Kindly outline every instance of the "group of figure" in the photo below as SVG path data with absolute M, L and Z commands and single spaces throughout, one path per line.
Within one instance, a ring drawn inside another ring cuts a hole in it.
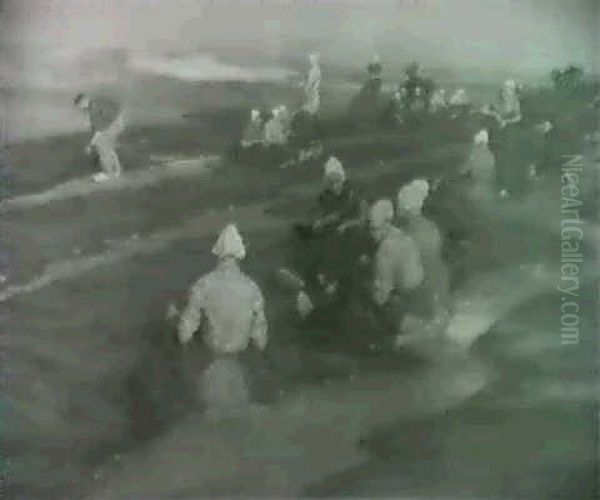
M 243 135 L 241 143 L 243 148 L 279 146 L 284 146 L 292 139 L 302 135 L 302 129 L 313 126 L 320 108 L 320 94 L 321 72 L 318 54 L 310 54 L 309 59 L 310 67 L 307 77 L 301 84 L 304 96 L 301 108 L 292 115 L 288 111 L 286 105 L 281 105 L 268 112 L 262 112 L 257 109 L 253 109 L 250 114 L 250 121 Z
M 336 157 L 330 157 L 325 164 L 323 188 L 318 197 L 319 215 L 313 220 L 294 226 L 292 242 L 301 258 L 296 269 L 280 269 L 279 273 L 286 274 L 297 282 L 297 288 L 290 300 L 295 306 L 295 314 L 303 325 L 309 325 L 317 318 L 338 313 L 351 315 L 357 300 L 365 302 L 362 307 L 375 322 L 370 326 L 387 331 L 381 341 L 398 345 L 430 333 L 442 333 L 449 317 L 449 287 L 446 267 L 442 258 L 442 238 L 436 224 L 424 216 L 422 210 L 431 188 L 426 180 L 416 179 L 400 188 L 395 205 L 390 199 L 382 199 L 369 206 L 347 179 L 344 167 Z M 265 298 L 258 285 L 240 269 L 240 263 L 246 256 L 244 242 L 235 225 L 228 225 L 223 229 L 212 251 L 218 260 L 216 269 L 201 278 L 192 286 L 186 306 L 179 318 L 177 331 L 180 342 L 187 346 L 196 334 L 201 337 L 204 352 L 208 352 L 210 363 L 202 362 L 202 373 L 196 377 L 198 394 L 213 412 L 246 410 L 250 402 L 250 395 L 241 358 L 251 345 L 262 351 L 268 345 L 268 328 L 265 311 Z M 365 346 L 373 342 L 373 336 L 361 339 Z M 366 244 L 353 245 L 360 239 Z M 344 343 L 343 333 L 337 336 Z M 367 279 L 357 279 L 358 274 Z
M 428 181 L 418 178 L 399 188 L 395 204 L 391 199 L 381 199 L 370 206 L 347 178 L 346 170 L 338 158 L 330 156 L 324 164 L 324 186 L 318 198 L 319 217 L 294 225 L 290 268 L 284 267 L 279 272 L 295 282 L 294 308 L 301 321 L 308 324 L 316 318 L 335 316 L 335 312 L 351 317 L 353 311 L 365 311 L 365 317 L 375 319 L 369 327 L 380 328 L 398 346 L 415 338 L 444 332 L 450 316 L 448 271 L 442 257 L 443 239 L 436 224 L 424 216 L 423 208 L 431 189 Z M 246 255 L 244 243 L 235 225 L 227 225 L 212 250 L 218 261 L 216 269 L 199 280 L 191 289 L 187 304 L 178 320 L 178 339 L 187 346 L 196 335 L 200 335 L 211 362 L 203 365 L 199 389 L 201 396 L 210 407 L 220 409 L 246 407 L 250 397 L 239 357 L 252 345 L 262 352 L 269 342 L 264 296 L 258 285 L 241 270 L 240 263 Z M 518 167 L 521 161 L 521 110 L 518 86 L 510 79 L 503 85 L 498 106 L 486 106 L 477 111 L 493 121 L 473 137 L 472 150 L 462 171 L 470 175 L 474 184 L 472 193 L 477 196 L 492 196 L 498 187 L 501 198 L 509 197 L 523 180 L 524 169 Z M 301 109 L 292 116 L 282 104 L 266 114 L 254 109 L 241 146 L 247 149 L 257 145 L 276 146 L 285 144 L 293 137 L 294 119 L 315 120 L 320 108 L 321 71 L 318 56 L 311 54 L 309 75 L 303 83 L 304 99 Z M 103 169 L 97 180 L 120 176 L 121 168 L 115 145 L 124 128 L 124 116 L 116 105 L 79 95 L 74 103 L 89 115 L 93 136 L 88 149 Z M 450 107 L 469 107 L 469 98 L 461 88 L 448 100 L 443 89 L 435 90 L 431 81 L 421 76 L 418 65 L 413 65 L 393 99 L 399 110 L 439 112 Z M 362 97 L 372 101 L 378 97 L 382 86 L 382 64 L 376 57 L 368 68 L 369 80 Z M 547 134 L 553 127 L 546 122 L 541 133 Z
M 241 145 L 245 148 L 250 148 L 258 146 L 278 146 L 286 144 L 289 140 L 291 129 L 291 117 L 285 105 L 274 108 L 268 113 L 262 113 L 257 109 L 251 110 L 250 122 L 244 133 Z
M 315 257 L 307 259 L 309 265 L 301 269 L 307 284 L 297 295 L 297 309 L 301 317 L 307 318 L 323 305 L 332 304 L 344 314 L 352 315 L 358 309 L 373 312 L 364 316 L 373 317 L 386 332 L 394 331 L 397 342 L 405 341 L 407 334 L 446 317 L 448 288 L 447 275 L 442 259 L 442 240 L 437 226 L 423 215 L 423 206 L 430 193 L 430 185 L 425 179 L 416 179 L 399 189 L 395 206 L 391 200 L 383 199 L 369 206 L 347 179 L 343 166 L 337 158 L 331 156 L 325 164 L 324 188 L 319 198 L 320 216 L 310 223 L 296 227 L 296 232 L 302 241 L 301 250 L 306 254 L 307 243 Z M 328 309 L 325 316 L 334 316 Z

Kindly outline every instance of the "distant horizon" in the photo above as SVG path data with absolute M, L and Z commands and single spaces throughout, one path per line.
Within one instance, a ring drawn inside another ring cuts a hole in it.
M 113 85 L 134 85 L 132 74 L 162 76 L 195 83 L 206 81 L 282 81 L 300 79 L 307 68 L 307 54 L 316 51 L 322 56 L 324 86 L 335 80 L 356 82 L 363 78 L 368 62 L 378 53 L 384 65 L 384 81 L 396 83 L 407 63 L 416 59 L 432 77 L 453 84 L 499 85 L 508 77 L 529 85 L 550 85 L 550 71 L 573 64 L 582 67 L 591 78 L 600 76 L 600 50 L 596 50 L 598 35 L 599 7 L 594 0 L 510 0 L 343 0 L 312 2 L 269 0 L 168 0 L 6 0 L 1 25 L 0 38 L 3 48 L 0 77 L 10 100 L 9 129 L 17 122 L 23 133 L 56 127 L 55 121 L 75 121 L 72 110 L 64 110 L 43 96 Z M 134 95 L 137 89 L 128 88 L 129 94 Z

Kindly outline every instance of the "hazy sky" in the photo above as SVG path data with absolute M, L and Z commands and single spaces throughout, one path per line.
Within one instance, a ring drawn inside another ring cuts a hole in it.
M 542 70 L 572 61 L 590 68 L 598 62 L 600 52 L 594 39 L 600 25 L 597 0 L 248 0 L 8 0 L 8 29 L 4 30 L 4 37 L 37 53 L 68 54 L 78 50 L 118 46 L 138 50 L 155 50 L 165 48 L 199 50 L 203 43 L 230 45 L 249 45 L 269 54 L 283 53 L 295 44 L 303 43 L 342 63 L 351 63 L 377 52 L 386 58 L 413 53 L 427 63 L 439 65 L 461 65 L 519 70 Z

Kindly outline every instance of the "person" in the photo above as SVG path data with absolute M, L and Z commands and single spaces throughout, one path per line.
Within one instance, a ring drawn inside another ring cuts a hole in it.
M 265 125 L 265 142 L 267 145 L 276 146 L 285 144 L 287 140 L 284 129 L 280 113 L 281 113 L 280 108 L 274 108 L 271 113 L 271 117 Z
M 381 91 L 382 85 L 382 74 L 383 68 L 380 59 L 378 55 L 374 55 L 372 62 L 367 66 L 368 80 L 367 84 L 365 86 L 367 94 L 373 102 L 373 105 L 376 105 Z
M 352 121 L 356 124 L 371 124 L 373 119 L 377 119 L 380 115 L 382 110 L 381 99 L 382 77 L 381 79 L 382 67 L 379 57 L 375 55 L 372 62 L 367 66 L 367 72 L 368 76 L 358 93 L 351 101 L 349 109 Z
M 324 188 L 318 199 L 319 216 L 308 224 L 302 223 L 295 226 L 296 235 L 304 244 L 297 248 L 298 252 L 293 259 L 301 269 L 306 281 L 320 292 L 324 291 L 327 296 L 332 297 L 340 291 L 340 286 L 347 286 L 347 282 L 351 280 L 352 272 L 362 250 L 363 242 L 360 237 L 360 230 L 366 219 L 366 205 L 346 177 L 345 169 L 337 157 L 330 157 L 324 165 Z
M 383 112 L 381 117 L 381 121 L 384 126 L 395 128 L 403 124 L 405 111 L 407 104 L 407 91 L 405 87 L 399 86 L 397 90 L 395 91 L 386 108 Z
M 523 163 L 523 152 L 520 146 L 521 127 L 519 125 L 522 119 L 520 101 L 517 91 L 517 85 L 514 80 L 506 80 L 500 92 L 500 106 L 498 110 L 490 113 L 495 119 L 495 125 L 492 129 L 493 133 L 493 146 L 492 151 L 495 155 L 497 167 L 497 178 L 500 197 L 504 199 L 508 198 L 513 194 L 522 192 L 529 174 L 526 167 Z
M 477 199 L 488 197 L 493 193 L 495 182 L 495 161 L 494 156 L 489 148 L 489 135 L 486 129 L 482 129 L 474 136 L 470 154 L 465 163 L 461 169 L 461 173 L 468 175 L 472 182 L 472 195 Z
M 426 109 L 426 104 L 424 95 L 421 87 L 417 86 L 414 90 L 414 97 L 412 103 L 411 110 L 416 113 L 419 113 Z
M 124 115 L 118 105 L 112 100 L 104 98 L 97 98 L 93 99 L 81 92 L 74 100 L 74 105 L 88 116 L 92 133 L 92 138 L 86 149 L 86 153 L 93 156 L 103 170 L 93 178 L 97 181 L 102 181 L 121 176 L 122 170 L 118 154 L 115 149 L 118 138 L 125 128 Z
M 447 108 L 448 104 L 446 94 L 446 89 L 438 89 L 433 93 L 430 104 L 430 111 L 433 113 L 439 113 Z
M 286 140 L 286 142 L 289 137 L 291 132 L 291 124 L 292 118 L 290 113 L 285 105 L 280 105 L 278 108 L 278 114 L 279 118 L 283 131 L 284 136 Z
M 367 67 L 367 72 L 369 76 L 369 79 L 377 84 L 377 88 L 381 89 L 382 79 L 381 77 L 383 68 L 380 60 L 379 55 L 375 54 L 372 61 Z
M 250 121 L 244 132 L 242 142 L 242 148 L 249 148 L 254 146 L 263 142 L 264 130 L 263 122 L 262 121 L 260 111 L 256 109 L 251 110 Z
M 196 334 L 201 333 L 203 342 L 212 361 L 201 376 L 201 397 L 210 412 L 218 414 L 247 408 L 250 398 L 248 386 L 240 361 L 240 356 L 251 344 L 260 351 L 264 351 L 268 342 L 268 326 L 265 314 L 263 294 L 257 284 L 240 269 L 239 262 L 245 258 L 246 252 L 243 241 L 235 225 L 230 224 L 224 228 L 212 250 L 218 261 L 216 269 L 199 279 L 191 288 L 188 303 L 180 318 L 178 329 L 178 337 L 181 345 L 189 345 Z M 197 370 L 203 368 L 203 364 L 198 362 L 199 366 L 190 367 L 194 378 Z M 192 363 L 197 362 L 197 358 L 192 358 Z
M 314 117 L 318 113 L 320 106 L 320 94 L 321 72 L 319 61 L 319 57 L 316 53 L 309 56 L 310 68 L 308 76 L 303 86 L 305 97 L 302 110 Z
M 417 245 L 409 235 L 394 225 L 394 207 L 392 201 L 388 199 L 383 199 L 376 202 L 370 209 L 368 223 L 370 234 L 377 246 L 374 256 L 373 267 L 373 277 L 371 289 L 372 301 L 379 310 L 383 323 L 388 325 L 396 334 L 401 334 L 407 305 L 411 293 L 423 282 L 424 274 L 421 259 Z
M 322 216 L 313 222 L 312 228 L 317 232 L 329 229 L 335 229 L 338 233 L 342 233 L 348 229 L 361 223 L 364 210 L 363 202 L 347 179 L 345 169 L 338 158 L 331 156 L 324 165 L 324 188 L 319 197 L 319 205 L 321 209 Z
M 450 105 L 458 107 L 467 106 L 469 103 L 469 99 L 466 90 L 462 88 L 456 90 L 453 94 L 450 99 Z
M 416 244 L 419 253 L 423 271 L 423 280 L 418 288 L 412 295 L 403 324 L 403 335 L 397 338 L 401 342 L 406 341 L 411 334 L 422 335 L 428 330 L 440 331 L 447 323 L 449 316 L 449 282 L 447 268 L 442 257 L 442 239 L 439 229 L 435 223 L 423 215 L 423 206 L 430 193 L 429 183 L 423 179 L 416 179 L 400 188 L 397 197 L 397 220 L 399 225 Z
M 274 107 L 271 111 L 271 118 L 265 124 L 265 144 L 271 146 L 280 145 L 284 143 L 283 129 L 279 120 L 279 109 Z

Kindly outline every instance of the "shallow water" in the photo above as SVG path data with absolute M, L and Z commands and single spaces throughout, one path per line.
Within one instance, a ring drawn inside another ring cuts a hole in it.
M 260 171 L 243 166 L 221 171 L 158 179 L 152 174 L 138 174 L 153 181 L 84 196 L 69 196 L 6 211 L 2 216 L 18 270 L 0 290 L 1 305 L 9 310 L 11 371 L 9 447 L 13 455 L 14 492 L 49 498 L 90 491 L 91 498 L 132 498 L 131 494 L 169 498 L 224 494 L 278 495 L 451 496 L 546 498 L 555 494 L 591 499 L 593 452 L 590 441 L 594 396 L 592 362 L 596 339 L 583 335 L 579 346 L 566 347 L 558 345 L 556 281 L 557 210 L 551 208 L 552 184 L 540 188 L 538 203 L 511 202 L 479 206 L 465 201 L 463 184 L 451 182 L 432 199 L 431 214 L 451 237 L 456 313 L 450 334 L 464 348 L 461 356 L 434 343 L 409 352 L 337 352 L 296 342 L 301 333 L 292 317 L 293 297 L 274 283 L 271 276 L 289 225 L 312 204 L 322 171 Z M 210 424 L 191 408 L 178 378 L 178 350 L 163 319 L 167 302 L 183 300 L 191 283 L 214 265 L 209 250 L 220 227 L 235 220 L 246 238 L 249 254 L 244 266 L 266 292 L 272 343 L 264 358 L 254 359 L 257 398 L 269 407 L 239 423 Z M 455 168 L 461 160 L 456 147 L 430 147 L 425 141 L 393 145 L 394 159 L 382 167 L 344 155 L 344 144 L 335 144 L 368 197 L 391 196 L 405 177 Z M 18 193 L 50 190 L 66 178 L 57 171 L 40 190 L 41 176 L 28 184 L 23 173 Z M 172 155 L 192 161 L 198 156 L 149 144 L 140 156 Z M 593 307 L 588 303 L 583 315 L 593 319 Z M 81 177 L 73 164 L 67 178 Z

